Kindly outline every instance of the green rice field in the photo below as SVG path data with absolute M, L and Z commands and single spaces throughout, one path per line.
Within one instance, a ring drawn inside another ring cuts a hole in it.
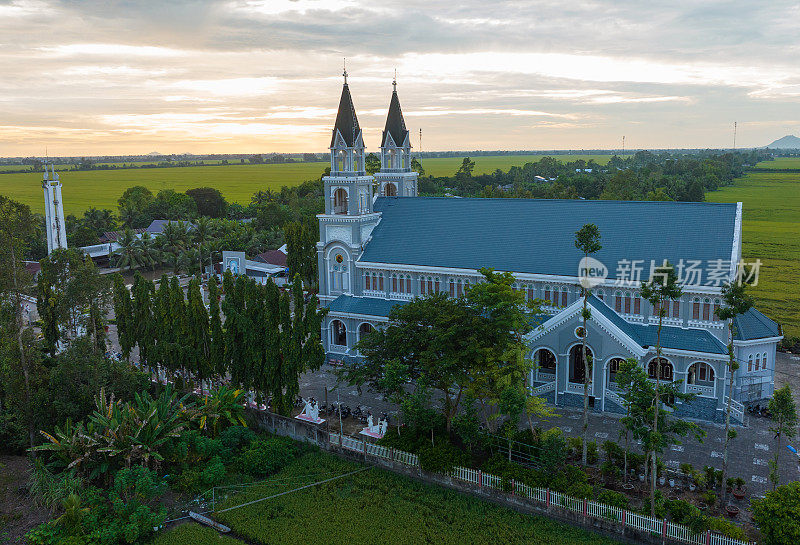
M 221 510 L 357 470 L 360 466 L 321 452 L 313 452 L 304 455 L 265 482 L 252 487 L 217 506 L 216 519 L 249 543 L 279 545 L 321 543 L 333 545 L 404 545 L 420 543 L 453 544 L 486 544 L 611 545 L 616 541 L 542 517 L 521 514 L 488 502 L 469 497 L 435 486 L 427 485 L 375 468 L 339 479 L 225 512 Z M 185 542 L 168 540 L 170 533 L 157 540 L 157 545 L 177 545 Z
M 198 523 L 187 523 L 179 526 L 160 535 L 149 543 L 152 545 L 241 545 L 243 542 L 234 538 L 225 536 L 208 527 L 202 526 Z
M 800 173 L 749 173 L 731 186 L 706 194 L 707 201 L 724 202 L 743 202 L 743 256 L 746 261 L 760 259 L 762 263 L 758 285 L 751 291 L 757 299 L 757 308 L 783 325 L 785 335 L 800 335 L 800 223 Z
M 800 169 L 800 158 L 796 157 L 780 157 L 770 161 L 764 161 L 760 162 L 755 165 L 756 168 L 781 169 Z
M 110 171 L 82 171 L 66 172 L 62 173 L 64 209 L 66 213 L 79 214 L 90 207 L 117 210 L 117 200 L 128 186 L 142 185 L 154 192 L 164 189 L 174 189 L 181 192 L 197 187 L 210 186 L 219 189 L 228 201 L 248 205 L 251 197 L 256 191 L 269 189 L 278 190 L 283 186 L 293 186 L 320 176 L 328 162 L 257 165 L 232 165 L 197 167 L 154 168 L 140 169 L 121 169 Z M 34 211 L 41 211 L 43 204 L 40 173 L 17 173 L 13 174 L 0 174 L 0 193 L 31 206 Z M 513 166 L 541 159 L 545 155 L 518 155 L 514 156 L 491 156 L 475 157 L 475 174 L 490 173 L 497 169 L 507 170 Z M 433 158 L 422 160 L 426 172 L 438 176 L 455 174 L 464 157 L 448 158 Z M 598 163 L 606 163 L 611 156 L 605 155 L 557 155 L 558 160 L 566 161 L 594 159 Z

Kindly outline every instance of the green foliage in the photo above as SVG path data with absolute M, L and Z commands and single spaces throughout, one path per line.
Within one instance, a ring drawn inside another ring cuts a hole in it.
M 222 447 L 222 455 L 227 460 L 231 459 L 243 449 L 250 446 L 251 443 L 256 440 L 257 436 L 251 429 L 241 426 L 230 426 L 220 433 L 218 439 Z
M 294 442 L 288 439 L 276 436 L 255 441 L 242 451 L 235 462 L 235 467 L 242 473 L 249 474 L 255 477 L 266 477 L 279 471 L 288 464 L 298 455 L 299 451 Z
M 229 426 L 247 426 L 244 417 L 244 407 L 245 393 L 241 390 L 234 390 L 222 384 L 202 398 L 202 403 L 197 408 L 198 425 L 201 429 L 212 437 L 218 436 L 220 432 Z
M 800 541 L 800 482 L 794 481 L 784 485 L 780 486 L 766 494 L 764 498 L 759 500 L 752 500 L 751 505 L 753 520 L 760 530 L 763 538 L 764 545 L 781 545 L 791 543 L 796 543 Z
M 630 505 L 630 502 L 628 498 L 625 494 L 611 490 L 605 489 L 601 489 L 596 497 L 597 501 L 603 503 L 622 509 L 628 509 Z
M 421 468 L 426 471 L 443 474 L 449 474 L 454 467 L 468 465 L 469 461 L 469 456 L 462 450 L 448 442 L 444 441 L 437 441 L 432 445 L 428 443 L 418 450 L 418 454 Z
M 591 465 L 597 464 L 599 457 L 598 449 L 596 441 L 591 441 L 587 443 L 587 463 Z
M 241 541 L 237 539 L 225 536 L 220 534 L 214 529 L 196 524 L 183 524 L 164 533 L 159 534 L 151 541 L 149 545 L 241 545 Z

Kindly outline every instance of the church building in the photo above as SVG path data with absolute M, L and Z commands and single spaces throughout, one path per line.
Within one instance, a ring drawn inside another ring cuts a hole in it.
M 581 407 L 585 367 L 580 348 L 584 333 L 592 360 L 591 407 L 598 412 L 623 413 L 615 374 L 625 358 L 636 358 L 654 381 L 681 381 L 683 391 L 697 393 L 697 398 L 676 408 L 677 415 L 722 423 L 728 402 L 727 325 L 714 314 L 722 304 L 721 285 L 735 279 L 741 256 L 742 205 L 710 203 L 418 197 L 417 173 L 411 169 L 411 143 L 400 105 L 395 81 L 380 145 L 381 170 L 372 177 L 365 172 L 365 145 L 346 77 L 330 144 L 331 175 L 324 177 L 325 213 L 318 215 L 321 241 L 317 244 L 320 300 L 330 310 L 322 325 L 322 337 L 328 361 L 345 364 L 360 357 L 355 345 L 362 336 L 387 323 L 390 309 L 421 295 L 442 291 L 458 297 L 483 277 L 478 271 L 482 266 L 514 273 L 515 286 L 528 300 L 542 299 L 545 315 L 526 339 L 535 368 L 529 375 L 529 390 L 559 406 Z M 778 325 L 754 308 L 735 320 L 734 350 L 740 368 L 735 372 L 731 416 L 734 421 L 744 421 L 745 404 L 772 397 L 776 350 L 782 335 Z M 670 303 L 662 332 L 662 358 L 656 359 L 657 313 L 638 291 L 641 284 L 664 259 L 675 265 L 684 290 L 681 299 Z M 603 248 L 593 256 L 604 270 L 590 296 L 591 317 L 585 332 L 581 328 L 582 291 L 578 269 L 582 254 L 574 246 L 574 233 L 588 222 L 599 226 Z

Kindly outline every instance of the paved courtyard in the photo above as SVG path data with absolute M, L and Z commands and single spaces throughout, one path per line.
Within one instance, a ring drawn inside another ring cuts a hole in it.
M 769 471 L 768 462 L 774 455 L 776 446 L 774 435 L 767 429 L 771 423 L 768 419 L 747 415 L 745 425 L 736 427 L 739 436 L 731 442 L 729 457 L 729 472 L 732 477 L 742 477 L 748 484 L 750 491 L 753 495 L 761 495 L 772 488 L 768 480 Z M 329 387 L 328 402 L 336 402 L 337 392 L 342 404 L 352 409 L 358 406 L 369 409 L 375 415 L 385 412 L 392 415 L 397 413 L 397 407 L 385 401 L 380 395 L 363 388 L 360 395 L 357 388 L 337 383 L 335 368 L 326 365 L 317 372 L 308 373 L 301 378 L 301 395 L 305 397 L 312 396 L 323 404 L 325 387 Z M 706 423 L 699 423 L 707 435 L 701 444 L 692 437 L 687 437 L 681 445 L 675 445 L 662 455 L 667 466 L 677 470 L 680 463 L 688 462 L 701 471 L 706 464 L 721 469 L 723 452 L 724 426 Z M 589 413 L 589 437 L 600 445 L 606 440 L 621 442 L 619 417 L 607 414 L 601 415 Z M 791 384 L 796 398 L 800 398 L 800 357 L 779 353 L 776 380 L 778 386 L 787 382 Z M 582 410 L 558 407 L 559 417 L 535 423 L 544 428 L 555 426 L 561 427 L 566 436 L 581 436 Z M 781 448 L 781 483 L 800 479 L 800 465 L 797 457 L 786 448 L 784 439 Z M 799 438 L 790 443 L 797 447 Z

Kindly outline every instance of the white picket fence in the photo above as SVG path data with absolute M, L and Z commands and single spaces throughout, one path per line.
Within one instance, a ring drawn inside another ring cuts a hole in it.
M 531 486 L 512 480 L 510 484 L 510 493 L 544 504 L 548 507 L 560 508 L 589 517 L 611 521 L 623 529 L 628 527 L 659 536 L 666 540 L 694 545 L 756 545 L 709 532 L 694 535 L 686 526 L 647 516 L 595 501 L 576 498 L 554 491 Z M 401 463 L 411 467 L 419 467 L 419 459 L 417 455 L 350 437 L 330 432 L 330 443 L 344 448 L 365 455 Z M 501 477 L 465 467 L 455 467 L 450 474 L 455 479 L 475 485 L 480 488 L 503 490 L 503 482 Z

